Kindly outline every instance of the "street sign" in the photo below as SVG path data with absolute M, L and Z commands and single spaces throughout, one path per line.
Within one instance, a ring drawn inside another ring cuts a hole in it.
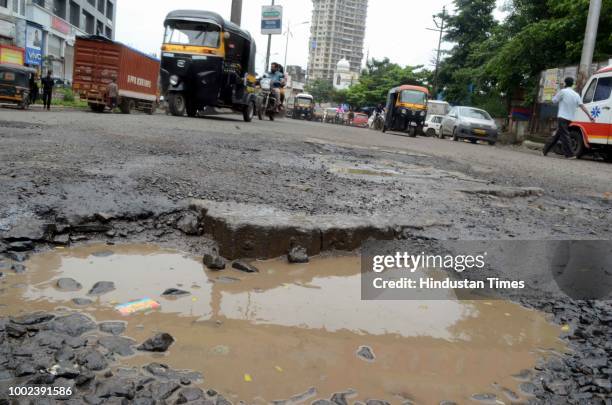
M 262 6 L 261 31 L 262 35 L 278 35 L 282 34 L 282 23 L 283 7 L 279 5 L 275 5 L 273 6 Z

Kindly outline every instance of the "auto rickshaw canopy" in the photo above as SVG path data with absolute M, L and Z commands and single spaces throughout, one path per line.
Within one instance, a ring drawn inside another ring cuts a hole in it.
M 165 18 L 164 25 L 167 26 L 173 22 L 177 22 L 186 21 L 212 23 L 218 25 L 224 33 L 229 33 L 231 39 L 231 36 L 237 36 L 248 42 L 249 56 L 247 69 L 248 73 L 255 73 L 255 67 L 256 45 L 250 33 L 237 25 L 225 19 L 217 13 L 211 11 L 199 10 L 176 10 L 169 13 Z
M 429 91 L 426 87 L 411 85 L 403 85 L 391 89 L 389 92 L 389 95 L 399 93 L 403 91 L 410 90 L 419 91 L 424 93 L 428 96 L 430 95 Z

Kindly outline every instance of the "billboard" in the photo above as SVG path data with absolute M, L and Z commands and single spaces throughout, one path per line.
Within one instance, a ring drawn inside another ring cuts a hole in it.
M 261 31 L 262 35 L 277 35 L 282 34 L 282 25 L 283 7 L 279 5 L 275 5 L 273 6 L 262 6 Z
M 12 64 L 23 65 L 23 49 L 21 48 L 5 45 L 0 45 L 0 63 L 5 63 Z
M 26 64 L 32 65 L 36 65 L 40 66 L 42 63 L 42 56 L 43 32 L 41 28 L 29 24 L 26 28 Z

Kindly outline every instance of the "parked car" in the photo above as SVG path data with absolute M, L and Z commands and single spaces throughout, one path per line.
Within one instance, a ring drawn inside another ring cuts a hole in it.
M 368 126 L 368 122 L 369 116 L 365 113 L 355 113 L 353 118 L 352 125 L 358 127 L 365 128 Z
M 590 112 L 591 116 L 595 118 L 595 123 L 591 123 L 582 110 L 578 109 L 575 116 L 575 120 L 571 123 L 570 128 L 573 152 L 578 157 L 588 153 L 600 154 L 607 161 L 612 162 L 612 65 L 600 70 L 594 75 L 591 78 L 585 87 L 583 93 L 583 103 Z
M 454 141 L 462 139 L 467 139 L 476 144 L 479 140 L 488 142 L 490 145 L 494 145 L 497 141 L 499 131 L 495 122 L 487 112 L 477 108 L 464 106 L 452 107 L 448 115 L 442 120 L 441 130 L 442 136 L 451 136 Z
M 440 115 L 430 115 L 425 122 L 424 127 L 424 131 L 426 135 L 432 137 L 436 136 L 442 139 L 444 138 L 441 133 L 441 126 L 444 116 Z

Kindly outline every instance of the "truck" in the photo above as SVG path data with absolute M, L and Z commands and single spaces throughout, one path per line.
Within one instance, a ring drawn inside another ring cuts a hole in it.
M 86 36 L 76 38 L 73 77 L 73 91 L 83 100 L 87 102 L 93 112 L 104 112 L 106 108 L 113 108 L 108 93 L 108 85 L 115 81 L 118 88 L 118 94 L 117 105 L 123 114 L 129 114 L 135 110 L 143 111 L 148 114 L 153 114 L 159 102 L 159 82 L 160 60 L 125 45 L 100 36 Z

